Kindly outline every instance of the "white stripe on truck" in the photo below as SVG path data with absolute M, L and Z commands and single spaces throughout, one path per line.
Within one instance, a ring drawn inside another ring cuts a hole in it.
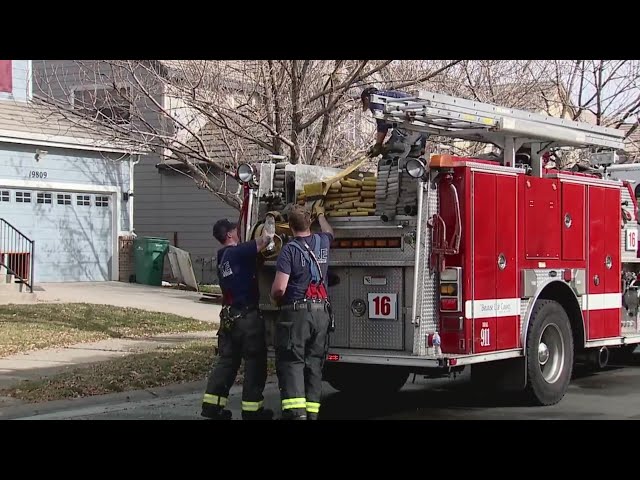
M 521 299 L 517 298 L 502 298 L 504 299 L 471 300 L 465 301 L 465 318 L 475 319 L 516 316 L 520 316 L 521 312 Z M 619 293 L 607 293 L 605 294 L 587 294 L 582 296 L 582 310 L 601 310 L 618 309 L 622 307 L 622 295 Z
M 506 298 L 504 299 L 477 300 L 473 301 L 469 300 L 465 302 L 465 317 L 478 319 L 481 318 L 506 317 L 511 316 L 520 316 L 520 312 L 521 298 Z
M 582 310 L 600 310 L 622 308 L 622 293 L 608 293 L 606 294 L 586 294 L 582 296 L 583 299 Z

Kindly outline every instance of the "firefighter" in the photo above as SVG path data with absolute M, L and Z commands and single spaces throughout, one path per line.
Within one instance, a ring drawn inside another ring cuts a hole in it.
M 314 202 L 313 210 L 321 229 L 321 233 L 312 234 L 310 230 L 312 214 L 305 206 L 296 205 L 291 209 L 288 219 L 294 238 L 283 247 L 276 262 L 276 275 L 271 291 L 272 298 L 280 305 L 280 317 L 276 327 L 275 345 L 276 365 L 282 404 L 282 419 L 293 420 L 317 420 L 319 414 L 322 385 L 322 370 L 328 347 L 329 330 L 332 320 L 325 279 L 327 275 L 329 251 L 333 238 L 333 231 L 324 216 L 324 209 L 319 202 Z
M 375 143 L 368 151 L 368 156 L 375 157 L 383 153 L 387 150 L 395 150 L 404 151 L 406 157 L 410 152 L 410 145 L 414 145 L 421 148 L 414 156 L 418 156 L 424 154 L 427 137 L 421 134 L 413 132 L 409 134 L 401 129 L 395 128 L 391 137 L 386 145 L 383 144 L 388 132 L 392 125 L 381 119 L 376 119 L 377 126 Z M 371 102 L 371 95 L 376 94 L 382 96 L 394 98 L 406 98 L 412 96 L 407 93 L 397 90 L 379 90 L 374 87 L 368 87 L 361 92 L 362 111 L 369 109 L 373 114 L 377 110 L 383 110 L 383 104 L 380 104 Z M 407 139 L 409 144 L 405 149 L 403 139 Z
M 263 408 L 263 391 L 265 386 L 267 373 L 267 353 L 264 324 L 258 309 L 258 289 L 256 275 L 257 253 L 270 243 L 271 237 L 266 234 L 248 242 L 240 243 L 237 225 L 223 218 L 214 224 L 213 233 L 215 237 L 223 246 L 217 253 L 218 275 L 223 296 L 218 335 L 219 360 L 209 377 L 202 404 L 201 416 L 215 420 L 231 420 L 232 412 L 224 408 L 227 402 L 229 391 L 234 382 L 242 359 L 246 362 L 242 398 L 242 418 L 246 420 L 271 420 L 273 411 Z

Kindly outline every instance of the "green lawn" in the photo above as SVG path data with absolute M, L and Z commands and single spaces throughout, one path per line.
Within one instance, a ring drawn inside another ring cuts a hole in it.
M 46 348 L 61 347 L 75 343 L 95 341 L 112 338 L 134 338 L 160 334 L 216 330 L 218 325 L 171 314 L 152 312 L 131 308 L 126 308 L 104 305 L 82 304 L 38 304 L 34 305 L 0 305 L 0 357 L 22 352 Z
M 184 383 L 206 379 L 215 359 L 215 346 L 213 341 L 192 341 L 181 345 L 169 347 L 152 352 L 136 354 L 99 363 L 80 367 L 68 372 L 61 373 L 45 379 L 34 381 L 24 381 L 14 388 L 0 391 L 0 396 L 8 396 L 23 400 L 31 403 L 106 394 L 110 393 L 159 387 L 179 383 Z M 242 382 L 243 365 L 235 382 Z M 271 375 L 276 371 L 271 361 L 268 370 Z

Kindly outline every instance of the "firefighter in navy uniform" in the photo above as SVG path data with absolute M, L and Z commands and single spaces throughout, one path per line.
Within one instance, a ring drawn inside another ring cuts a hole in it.
M 223 296 L 218 335 L 218 347 L 219 359 L 209 378 L 202 404 L 201 416 L 215 420 L 231 420 L 232 412 L 224 408 L 227 402 L 229 391 L 234 382 L 242 359 L 246 362 L 242 398 L 242 418 L 246 420 L 270 420 L 273 415 L 272 411 L 263 408 L 263 395 L 267 374 L 267 352 L 264 322 L 258 310 L 258 291 L 256 275 L 257 254 L 269 243 L 270 237 L 264 235 L 256 240 L 240 243 L 237 226 L 226 219 L 217 221 L 213 229 L 214 236 L 224 246 L 218 252 L 217 256 L 219 281 Z
M 276 263 L 276 275 L 271 292 L 272 297 L 280 306 L 280 317 L 276 327 L 275 347 L 277 372 L 282 404 L 282 419 L 301 420 L 317 420 L 319 412 L 322 387 L 322 370 L 328 347 L 329 330 L 332 320 L 326 285 L 329 251 L 333 238 L 333 230 L 324 217 L 324 209 L 316 201 L 313 210 L 323 233 L 311 234 L 311 212 L 306 207 L 295 205 L 289 213 L 289 224 L 295 238 L 283 246 Z

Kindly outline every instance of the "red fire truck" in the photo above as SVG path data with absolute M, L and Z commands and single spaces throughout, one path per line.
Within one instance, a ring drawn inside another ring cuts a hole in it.
M 533 404 L 550 405 L 560 401 L 568 388 L 575 361 L 586 361 L 599 368 L 606 366 L 611 348 L 631 352 L 640 341 L 638 318 L 638 232 L 636 200 L 630 184 L 608 178 L 605 166 L 614 163 L 623 145 L 623 131 L 421 91 L 414 97 L 401 99 L 373 96 L 372 102 L 385 104 L 377 116 L 406 131 L 496 145 L 503 153 L 498 161 L 432 154 L 428 160 L 407 157 L 402 172 L 412 178 L 417 191 L 417 213 L 383 218 L 374 215 L 329 219 L 337 237 L 330 254 L 330 272 L 337 280 L 329 290 L 336 322 L 325 367 L 325 378 L 338 390 L 382 392 L 400 389 L 411 373 L 456 372 L 470 365 L 473 381 L 523 392 Z M 243 210 L 247 239 L 266 212 L 293 202 L 304 183 L 331 175 L 336 170 L 300 165 L 264 163 L 240 166 L 237 177 L 245 184 L 247 195 Z M 593 170 L 585 173 L 544 168 L 545 153 L 570 148 L 591 152 Z M 276 259 L 270 258 L 260 268 L 261 309 L 270 326 L 277 320 L 277 309 L 268 298 Z M 518 151 L 529 151 L 529 162 L 519 163 Z

